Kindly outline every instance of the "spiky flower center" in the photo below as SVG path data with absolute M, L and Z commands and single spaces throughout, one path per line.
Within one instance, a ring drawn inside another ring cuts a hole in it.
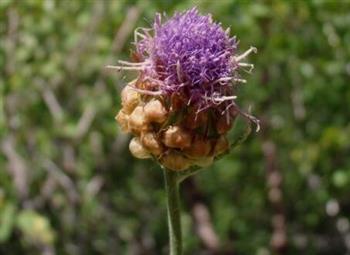
M 210 15 L 203 16 L 199 14 L 197 9 L 194 8 L 188 11 L 176 14 L 162 25 L 161 20 L 161 16 L 157 15 L 153 26 L 154 33 L 154 37 L 146 37 L 137 43 L 138 52 L 146 62 L 150 63 L 147 69 L 147 74 L 157 80 L 161 81 L 161 85 L 158 89 L 167 94 L 180 92 L 185 96 L 190 103 L 197 105 L 198 108 L 210 107 L 224 102 L 223 98 L 232 95 L 232 87 L 229 85 L 236 75 L 237 63 L 234 58 L 237 45 L 235 38 L 229 38 L 228 31 L 224 31 L 220 24 L 213 22 Z
M 158 65 L 157 67 L 163 70 L 159 73 L 163 77 L 166 84 L 175 86 L 186 82 L 191 87 L 201 88 L 208 84 L 212 83 L 221 78 L 230 77 L 236 67 L 232 57 L 235 52 L 236 46 L 236 42 L 234 38 L 230 38 L 225 32 L 220 25 L 213 22 L 211 16 L 200 16 L 195 8 L 190 11 L 176 15 L 162 25 L 157 18 L 154 27 L 155 31 L 155 35 L 147 52 L 154 63 Z

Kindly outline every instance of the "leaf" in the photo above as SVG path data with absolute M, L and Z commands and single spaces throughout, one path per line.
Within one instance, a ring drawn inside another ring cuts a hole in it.
M 30 210 L 24 210 L 19 213 L 17 220 L 17 226 L 21 231 L 27 241 L 34 244 L 52 244 L 55 238 L 55 234 L 47 218 L 41 215 L 34 211 Z

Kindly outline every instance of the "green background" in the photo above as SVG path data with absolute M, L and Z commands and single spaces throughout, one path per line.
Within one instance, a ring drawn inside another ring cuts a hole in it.
M 258 47 L 258 53 L 248 58 L 256 66 L 253 74 L 242 74 L 249 81 L 240 89 L 238 101 L 244 110 L 251 107 L 251 112 L 262 121 L 262 131 L 250 136 L 246 142 L 209 168 L 182 184 L 184 243 L 186 254 L 236 254 L 240 255 L 299 254 L 319 254 L 336 255 L 350 254 L 350 86 L 350 0 L 277 1 L 209 0 L 205 1 L 47 0 L 0 0 L 0 254 L 167 254 L 167 235 L 165 197 L 162 172 L 153 162 L 133 159 L 128 150 L 129 136 L 123 135 L 113 119 L 120 106 L 119 92 L 133 74 L 108 72 L 103 68 L 108 64 L 115 64 L 118 59 L 128 60 L 133 38 L 133 31 L 137 26 L 150 27 L 155 12 L 173 13 L 196 5 L 202 13 L 210 13 L 240 39 L 239 52 L 243 52 L 252 45 Z

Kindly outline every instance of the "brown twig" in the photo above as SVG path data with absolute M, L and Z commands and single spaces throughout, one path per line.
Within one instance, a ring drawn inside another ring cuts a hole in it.
M 77 125 L 76 136 L 75 138 L 78 139 L 82 138 L 88 131 L 97 113 L 95 108 L 91 105 L 87 106 L 89 107 L 86 107 Z
M 112 43 L 111 51 L 110 55 L 106 58 L 106 63 L 110 63 L 113 62 L 114 57 L 113 56 L 119 53 L 123 48 L 128 38 L 133 31 L 138 20 L 141 14 L 142 10 L 140 6 L 133 6 L 129 8 L 125 18 L 123 22 L 116 33 Z M 102 78 L 105 73 L 106 70 L 103 66 L 103 70 L 102 74 L 100 78 Z M 121 88 L 117 87 L 118 92 L 120 92 Z
M 88 48 L 89 44 L 93 41 L 91 39 L 101 21 L 102 21 L 103 15 L 106 8 L 105 5 L 105 1 L 95 1 L 93 6 L 92 9 L 92 13 L 90 21 L 85 27 L 77 43 L 72 49 L 68 55 L 65 65 L 67 66 L 70 73 L 74 73 L 76 70 L 78 66 L 79 61 L 81 57 Z
M 13 56 L 16 48 L 17 42 L 18 29 L 19 21 L 19 16 L 17 12 L 14 8 L 10 8 L 7 12 L 8 20 L 7 31 L 7 35 L 5 39 L 5 43 L 4 45 L 6 60 L 5 67 L 5 71 L 7 75 L 12 75 L 15 71 L 15 59 Z
M 54 93 L 51 88 L 46 86 L 43 90 L 42 93 L 43 98 L 53 118 L 53 119 L 56 123 L 60 123 L 63 119 L 63 112 L 62 108 L 57 99 Z
M 210 212 L 205 204 L 203 194 L 201 193 L 192 177 L 186 180 L 183 185 L 186 196 L 187 203 L 191 211 L 191 213 L 195 226 L 195 230 L 203 245 L 207 250 L 211 254 L 220 254 L 220 244 L 219 239 L 214 229 L 211 219 Z
M 261 130 L 262 146 L 262 151 L 264 155 L 266 174 L 266 180 L 268 191 L 268 198 L 272 208 L 273 214 L 271 219 L 272 231 L 273 231 L 270 243 L 271 248 L 274 253 L 280 255 L 287 253 L 288 246 L 287 237 L 287 233 L 286 218 L 285 214 L 282 189 L 283 181 L 283 176 L 278 163 L 278 150 L 274 142 L 271 137 L 270 124 L 270 120 L 268 116 L 262 116 L 262 126 Z M 271 20 L 268 18 L 261 20 L 261 29 L 267 37 L 271 33 L 270 28 Z M 264 86 L 268 86 L 270 80 L 270 76 L 268 67 L 262 70 L 261 83 Z M 262 105 L 262 107 L 267 114 L 272 104 L 272 103 L 268 98 Z
M 29 183 L 28 182 L 28 169 L 24 159 L 16 152 L 14 138 L 11 136 L 6 137 L 1 144 L 1 149 L 7 158 L 9 163 L 8 165 L 8 169 L 13 178 L 14 184 L 20 198 L 23 199 L 27 198 L 28 194 Z
M 55 178 L 60 185 L 65 189 L 69 198 L 72 203 L 75 203 L 79 201 L 79 195 L 77 191 L 73 181 L 69 178 L 69 176 L 64 173 L 55 163 L 48 159 L 44 159 L 42 163 L 43 167 L 47 170 L 50 175 Z
M 267 180 L 268 192 L 268 197 L 270 202 L 273 209 L 274 214 L 272 217 L 272 223 L 273 232 L 271 240 L 271 246 L 276 254 L 284 254 L 287 247 L 287 243 L 286 222 L 284 210 L 282 191 L 281 189 L 282 185 L 283 178 L 281 173 L 278 167 L 277 160 L 277 153 L 275 144 L 270 140 L 265 140 L 263 143 L 262 148 L 265 159 L 266 176 Z
M 141 8 L 138 6 L 133 6 L 128 9 L 126 17 L 121 25 L 118 30 L 115 36 L 112 44 L 112 48 L 111 52 L 114 53 L 119 53 L 123 48 L 130 34 L 131 34 L 135 27 L 135 25 L 139 18 L 141 13 Z M 112 55 L 110 55 L 110 60 L 112 57 Z

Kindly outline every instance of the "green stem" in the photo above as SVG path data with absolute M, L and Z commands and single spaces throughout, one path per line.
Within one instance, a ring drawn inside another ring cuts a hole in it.
M 182 243 L 181 224 L 180 219 L 181 213 L 180 209 L 179 188 L 179 177 L 177 172 L 172 170 L 164 169 L 165 183 L 166 190 L 167 196 L 167 204 L 168 222 L 170 245 L 170 255 L 182 255 Z

